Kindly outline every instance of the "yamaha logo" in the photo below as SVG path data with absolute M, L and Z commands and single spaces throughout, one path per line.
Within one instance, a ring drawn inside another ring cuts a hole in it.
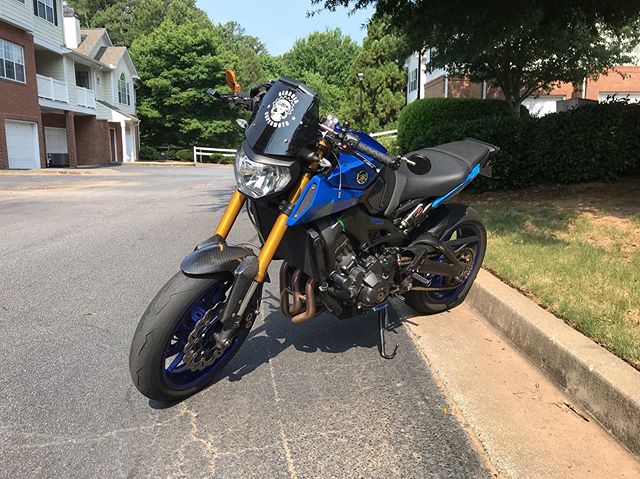
M 357 183 L 361 185 L 366 183 L 368 179 L 368 175 L 366 171 L 362 170 L 357 173 L 356 178 Z
M 280 91 L 277 99 L 271 104 L 267 105 L 267 110 L 264 115 L 266 123 L 275 128 L 289 127 L 290 122 L 287 118 L 293 113 L 295 105 L 299 102 L 299 100 L 294 92 L 288 91 Z M 292 117 L 291 121 L 295 121 L 296 117 Z

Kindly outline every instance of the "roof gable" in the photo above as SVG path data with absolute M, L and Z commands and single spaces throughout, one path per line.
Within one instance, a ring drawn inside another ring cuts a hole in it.
M 97 28 L 93 29 L 81 29 L 81 41 L 79 45 L 75 50 L 77 53 L 94 58 L 98 50 L 102 47 L 112 47 L 113 45 L 106 29 L 104 28 Z

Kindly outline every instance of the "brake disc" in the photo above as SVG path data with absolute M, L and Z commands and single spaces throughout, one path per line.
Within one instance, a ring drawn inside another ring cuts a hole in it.
M 196 324 L 194 328 L 189 335 L 187 343 L 183 350 L 184 354 L 183 361 L 188 368 L 192 371 L 199 371 L 204 369 L 212 364 L 221 356 L 224 351 L 217 348 L 215 338 L 213 334 L 219 324 L 218 320 L 222 304 L 219 304 L 208 310 L 205 314 Z

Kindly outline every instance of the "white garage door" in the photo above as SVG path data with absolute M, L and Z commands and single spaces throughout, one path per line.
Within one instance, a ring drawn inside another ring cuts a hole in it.
M 8 153 L 8 161 L 10 169 L 27 169 L 40 168 L 40 164 L 37 127 L 36 123 L 13 121 L 5 121 L 5 128 L 6 138 Z
M 68 148 L 66 130 L 67 129 L 61 128 L 44 127 L 46 150 L 47 154 L 68 154 Z

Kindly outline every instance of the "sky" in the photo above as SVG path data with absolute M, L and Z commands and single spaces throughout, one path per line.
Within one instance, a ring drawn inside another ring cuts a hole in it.
M 321 5 L 312 5 L 310 0 L 197 0 L 198 6 L 204 10 L 215 23 L 225 23 L 229 21 L 236 21 L 245 28 L 247 34 L 257 37 L 265 44 L 271 54 L 278 55 L 288 51 L 296 39 L 305 37 L 310 32 L 339 27 L 354 40 L 361 44 L 366 32 L 362 27 L 370 18 L 373 14 L 373 8 L 359 11 L 349 17 L 349 9 L 340 9 L 333 12 L 324 10 L 310 19 L 306 17 L 307 12 L 318 9 Z

